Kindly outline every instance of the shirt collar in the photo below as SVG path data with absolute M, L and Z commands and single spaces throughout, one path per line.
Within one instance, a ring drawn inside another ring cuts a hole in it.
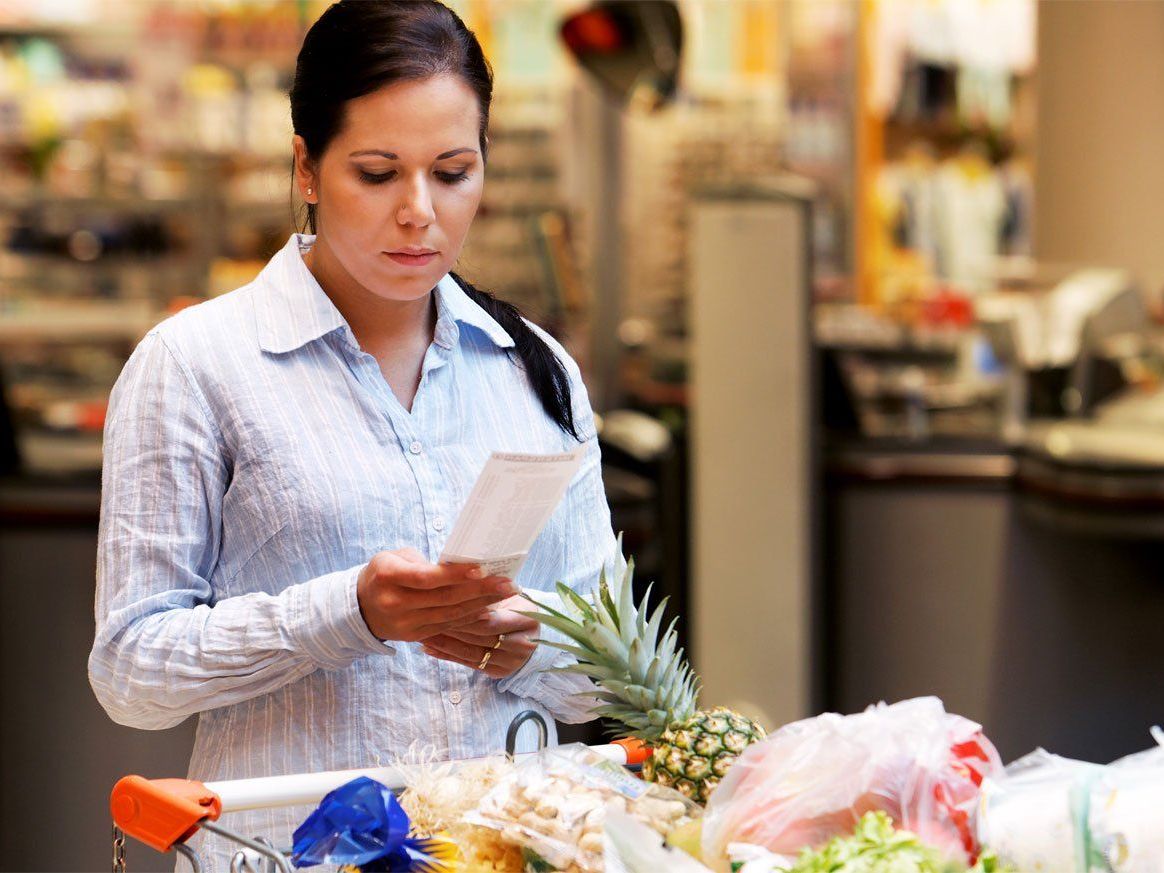
M 438 334 L 441 320 L 453 325 L 462 323 L 470 325 L 482 331 L 496 345 L 501 348 L 515 347 L 515 342 L 509 333 L 476 302 L 472 300 L 451 274 L 446 273 L 438 282 L 436 287 L 438 306 Z M 454 334 L 446 340 L 450 345 L 455 342 L 458 334 Z M 443 338 L 438 335 L 436 341 L 440 342 Z
M 267 293 L 260 298 L 258 329 L 260 346 L 264 351 L 279 354 L 295 350 L 335 330 L 348 327 L 346 321 L 316 280 L 300 254 L 314 242 L 314 235 L 292 233 L 283 249 L 275 254 L 260 273 L 257 281 L 264 285 Z
M 284 247 L 271 258 L 256 280 L 266 286 L 267 292 L 259 301 L 258 326 L 260 347 L 265 351 L 278 354 L 293 351 L 333 331 L 344 329 L 350 343 L 354 345 L 355 341 L 345 319 L 318 283 L 302 258 L 302 253 L 314 243 L 315 235 L 292 233 Z M 513 347 L 515 341 L 482 307 L 472 300 L 451 275 L 446 273 L 436 284 L 438 319 L 434 339 L 442 347 L 451 348 L 459 338 L 458 323 L 468 324 L 482 331 L 499 347 Z

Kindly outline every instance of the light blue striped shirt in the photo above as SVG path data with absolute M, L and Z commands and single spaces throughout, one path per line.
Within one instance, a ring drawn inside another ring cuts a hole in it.
M 190 776 L 206 781 L 352 768 L 390 762 L 416 744 L 431 746 L 439 758 L 471 757 L 499 749 L 511 717 L 527 707 L 563 721 L 587 721 L 592 700 L 573 696 L 592 687 L 583 678 L 540 671 L 569 657 L 543 645 L 517 674 L 499 682 L 478 671 L 427 657 L 415 643 L 383 644 L 370 633 L 357 608 L 356 575 L 374 552 L 410 546 L 434 561 L 490 451 L 560 453 L 578 445 L 546 415 L 513 354 L 514 340 L 447 275 L 436 285 L 437 322 L 411 412 L 405 410 L 300 257 L 314 237 L 295 233 L 251 284 L 167 319 L 146 336 L 130 358 L 112 393 L 106 432 L 97 576 L 96 635 L 88 670 L 97 697 L 115 721 L 144 729 L 163 729 L 200 714 Z M 577 365 L 551 337 L 538 330 L 565 363 L 572 382 L 574 419 L 586 444 L 584 463 L 514 581 L 528 589 L 550 590 L 559 579 L 579 591 L 592 589 L 601 567 L 621 569 L 602 482 L 594 419 Z M 307 808 L 230 815 L 223 823 L 285 844 Z M 223 855 L 208 856 L 209 869 L 227 869 Z M 204 851 L 225 851 L 208 841 Z

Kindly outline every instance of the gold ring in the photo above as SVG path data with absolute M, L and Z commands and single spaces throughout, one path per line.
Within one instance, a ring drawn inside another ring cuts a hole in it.
M 498 639 L 492 649 L 493 650 L 498 649 L 502 644 L 505 638 L 505 633 L 499 634 Z
M 488 664 L 491 658 L 492 654 L 492 650 L 487 650 L 484 655 L 483 659 L 477 667 L 478 670 L 484 670 Z

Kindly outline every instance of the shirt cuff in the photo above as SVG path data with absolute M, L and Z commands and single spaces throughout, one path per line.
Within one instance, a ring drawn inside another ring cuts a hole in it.
M 358 577 L 364 565 L 359 566 L 318 577 L 289 589 L 289 635 L 293 643 L 323 670 L 343 669 L 359 658 L 375 654 L 384 655 L 395 654 L 394 646 L 377 638 L 369 629 L 360 611 L 357 593 Z
M 499 681 L 498 686 L 499 691 L 512 693 L 521 698 L 531 698 L 536 696 L 535 691 L 542 682 L 544 670 L 554 665 L 555 661 L 564 654 L 560 651 L 540 643 L 525 664 L 511 675 Z

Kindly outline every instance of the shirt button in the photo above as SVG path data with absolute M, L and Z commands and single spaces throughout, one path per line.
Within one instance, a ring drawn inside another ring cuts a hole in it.
M 462 699 L 462 694 L 458 691 L 452 691 L 449 696 L 449 701 L 455 705 L 460 703 Z
M 445 524 L 445 520 L 439 516 L 434 519 L 432 523 L 435 530 L 440 531 L 444 530 Z
M 413 441 L 409 446 L 409 450 L 412 454 L 417 455 L 421 453 L 422 449 L 422 444 L 418 441 Z

